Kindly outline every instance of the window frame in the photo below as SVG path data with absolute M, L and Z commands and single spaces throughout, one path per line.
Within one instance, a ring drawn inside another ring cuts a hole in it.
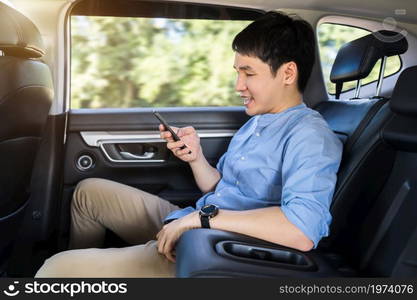
M 71 17 L 79 14 L 74 14 L 73 12 L 77 5 L 83 2 L 97 2 L 103 0 L 75 0 L 70 6 L 66 13 L 65 20 L 66 32 L 64 44 L 65 44 L 66 57 L 65 70 L 65 97 L 66 99 L 64 107 L 65 111 L 74 109 L 79 110 L 84 110 L 91 109 L 95 110 L 112 109 L 121 109 L 125 110 L 146 108 L 144 107 L 125 107 L 103 108 L 71 108 L 72 96 L 71 90 L 72 74 L 72 46 L 71 23 Z M 186 5 L 196 7 L 203 7 L 208 9 L 212 8 L 217 9 L 230 9 L 233 11 L 240 11 L 259 16 L 267 12 L 261 9 L 244 7 L 240 7 L 217 4 L 198 3 L 175 1 L 154 1 L 138 0 L 137 3 L 166 6 L 178 6 L 178 7 Z M 93 14 L 87 15 L 85 16 L 97 16 L 136 17 L 165 18 L 175 18 L 171 16 L 141 16 L 132 14 L 128 15 L 105 15 Z M 206 106 L 186 106 L 182 108 L 209 108 L 216 109 L 216 107 Z M 239 20 L 235 18 L 226 19 L 221 18 L 212 20 Z M 204 20 L 204 18 L 195 18 L 191 17 L 188 19 L 193 19 Z M 250 18 L 246 19 L 242 18 L 241 20 L 253 20 L 256 18 Z M 168 106 L 164 108 L 170 108 L 174 106 Z M 239 106 L 229 106 L 232 107 L 241 107 Z M 112 0 L 107 0 L 108 2 L 112 2 Z M 186 19 L 188 18 L 182 17 Z

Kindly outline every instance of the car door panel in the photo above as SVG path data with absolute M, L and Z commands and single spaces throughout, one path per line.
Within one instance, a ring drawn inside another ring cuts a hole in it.
M 202 194 L 196 184 L 189 164 L 178 159 L 166 147 L 166 142 L 160 138 L 158 129 L 159 121 L 154 117 L 150 108 L 136 109 L 83 109 L 70 111 L 69 115 L 65 148 L 64 169 L 64 186 L 61 207 L 61 234 L 64 240 L 68 236 L 69 213 L 70 201 L 76 185 L 83 179 L 95 177 L 113 180 L 157 195 L 181 207 L 193 205 Z M 226 150 L 233 135 L 249 118 L 242 107 L 204 107 L 202 108 L 163 108 L 157 109 L 170 125 L 176 127 L 193 126 L 198 132 L 203 152 L 208 162 L 215 167 L 218 160 Z M 77 164 L 82 156 L 90 156 L 93 161 L 91 168 L 83 169 Z M 153 157 L 145 157 L 147 153 L 154 153 Z M 127 153 L 136 157 L 131 157 Z

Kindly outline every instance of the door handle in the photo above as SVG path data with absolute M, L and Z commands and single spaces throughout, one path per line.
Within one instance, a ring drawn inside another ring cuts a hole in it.
M 155 152 L 146 152 L 142 155 L 138 155 L 130 153 L 131 152 L 126 152 L 122 151 L 121 153 L 120 151 L 121 156 L 126 159 L 151 159 L 155 156 Z

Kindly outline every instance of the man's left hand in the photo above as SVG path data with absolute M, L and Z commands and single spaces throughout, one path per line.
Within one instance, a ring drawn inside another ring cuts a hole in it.
M 198 211 L 196 211 L 183 217 L 175 220 L 163 226 L 156 236 L 158 244 L 158 252 L 165 255 L 167 259 L 174 263 L 175 263 L 175 255 L 173 254 L 175 245 L 181 234 L 188 230 L 201 227 Z

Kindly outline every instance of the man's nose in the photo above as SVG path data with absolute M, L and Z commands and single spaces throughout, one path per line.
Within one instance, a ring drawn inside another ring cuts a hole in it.
M 235 88 L 235 90 L 239 92 L 244 91 L 247 89 L 246 83 L 244 79 L 240 76 L 239 75 L 236 81 Z

